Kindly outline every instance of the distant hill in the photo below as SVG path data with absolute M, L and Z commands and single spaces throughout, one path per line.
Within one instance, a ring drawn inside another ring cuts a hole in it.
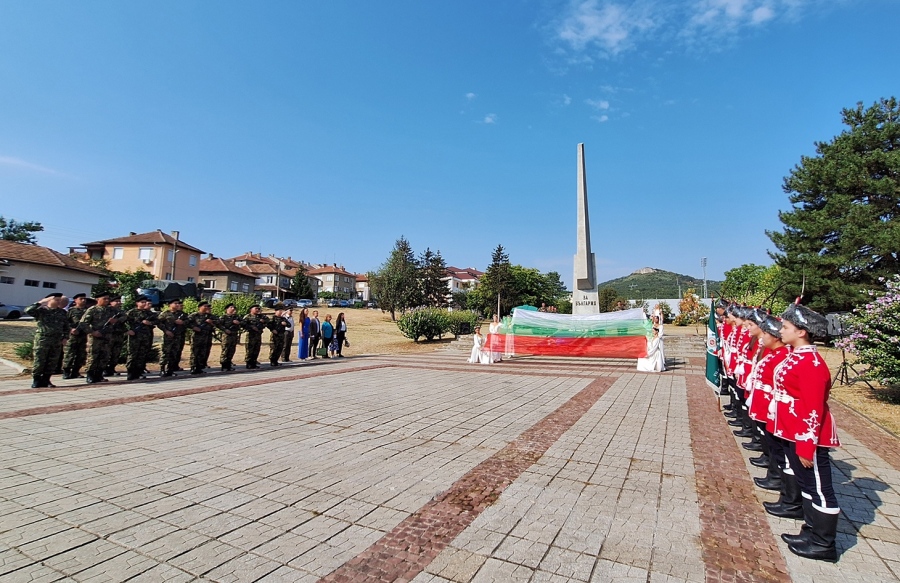
M 653 298 L 679 298 L 679 282 L 682 295 L 689 288 L 694 288 L 698 294 L 702 292 L 703 280 L 692 277 L 663 270 L 646 267 L 638 270 L 627 276 L 607 281 L 599 284 L 597 288 L 611 287 L 624 297 L 628 299 Z M 707 285 L 710 295 L 717 293 L 720 289 L 722 281 L 707 280 Z

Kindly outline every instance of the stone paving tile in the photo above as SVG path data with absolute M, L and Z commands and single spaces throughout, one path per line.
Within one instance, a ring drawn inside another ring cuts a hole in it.
M 506 458 L 502 451 L 595 378 L 607 379 L 609 390 L 565 429 L 486 505 L 473 505 L 468 526 L 455 537 L 445 529 L 454 515 L 441 513 L 415 527 L 414 540 L 443 545 L 430 565 L 419 559 L 425 549 L 413 546 L 384 558 L 401 566 L 400 579 L 420 581 L 583 580 L 699 581 L 711 576 L 702 560 L 700 509 L 685 374 L 702 374 L 699 365 L 660 375 L 635 374 L 621 363 L 531 359 L 478 370 L 444 355 L 371 359 L 316 377 L 310 368 L 221 377 L 116 386 L 6 395 L 0 406 L 0 459 L 15 460 L 0 466 L 0 545 L 7 544 L 10 568 L 29 558 L 17 550 L 21 545 L 44 555 L 59 547 L 73 547 L 54 554 L 63 570 L 33 569 L 44 579 L 114 580 L 119 570 L 139 581 L 188 581 L 203 575 L 212 580 L 310 581 L 331 575 L 457 486 L 472 469 L 496 459 L 500 476 L 528 449 Z M 900 475 L 891 463 L 890 439 L 871 449 L 851 431 L 841 429 L 847 445 L 835 454 L 836 482 L 846 503 L 838 545 L 845 551 L 837 566 L 786 558 L 793 580 L 896 580 Z M 776 536 L 784 525 L 770 522 L 763 527 Z M 96 536 L 109 532 L 75 547 L 85 534 Z M 721 444 L 725 427 L 710 443 Z M 4 531 L 8 517 L 17 525 Z M 28 416 L 9 416 L 19 408 Z

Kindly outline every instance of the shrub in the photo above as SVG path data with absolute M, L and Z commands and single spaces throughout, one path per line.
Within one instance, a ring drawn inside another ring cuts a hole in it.
M 14 350 L 15 354 L 21 359 L 26 360 L 33 360 L 34 357 L 33 352 L 33 341 L 27 341 L 15 345 Z
M 900 275 L 896 275 L 890 280 L 882 280 L 885 284 L 885 291 L 869 291 L 872 301 L 855 309 L 845 320 L 845 331 L 849 331 L 849 335 L 835 343 L 837 347 L 848 351 L 857 356 L 859 361 L 869 366 L 866 376 L 877 381 L 886 386 L 900 385 Z
M 411 310 L 402 315 L 397 321 L 398 327 L 405 337 L 412 339 L 417 343 L 419 337 L 425 337 L 429 342 L 447 332 L 450 327 L 450 318 L 448 310 L 431 307 L 423 307 Z
M 475 327 L 481 319 L 475 311 L 467 310 L 455 310 L 448 314 L 449 318 L 449 324 L 448 331 L 454 334 L 456 338 L 463 334 L 469 334 L 473 333 Z

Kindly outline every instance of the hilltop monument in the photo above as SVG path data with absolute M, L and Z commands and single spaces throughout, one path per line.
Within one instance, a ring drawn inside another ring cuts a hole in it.
M 577 252 L 574 257 L 574 277 L 572 301 L 572 313 L 585 315 L 599 313 L 599 309 L 595 257 L 591 250 L 586 177 L 584 155 L 584 143 L 577 145 Z

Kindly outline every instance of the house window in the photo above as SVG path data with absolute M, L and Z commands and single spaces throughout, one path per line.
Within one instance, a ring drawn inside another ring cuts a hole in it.
M 331 282 L 332 280 L 332 275 L 327 275 L 326 274 L 325 281 Z
M 164 278 L 164 280 L 171 280 L 172 278 L 171 272 L 166 272 Z
M 36 280 L 32 280 L 26 279 L 24 283 L 25 286 L 30 287 L 38 287 L 40 286 L 40 282 Z
M 234 281 L 230 282 L 230 291 L 234 291 L 234 292 L 238 291 L 238 283 L 237 281 Z M 247 286 L 247 284 L 243 284 L 246 286 Z
M 44 281 L 42 285 L 43 288 L 54 289 L 56 289 L 57 285 L 56 282 L 52 282 Z
M 168 249 L 167 252 L 167 260 L 170 264 L 174 261 L 174 250 L 172 249 Z
M 93 260 L 101 260 L 103 255 L 103 251 L 101 250 L 92 250 L 90 254 L 90 258 Z
M 203 284 L 205 289 L 215 289 L 216 287 L 216 280 L 206 279 L 208 280 L 203 280 Z
M 192 267 L 196 267 L 197 265 L 197 256 L 195 255 L 190 255 L 189 260 L 189 266 Z
M 248 283 L 244 283 L 243 285 L 242 283 L 242 289 L 244 293 L 250 292 L 249 291 L 250 287 Z
M 274 279 L 273 276 L 266 276 L 265 281 L 266 284 L 272 284 Z
M 0 284 L 14 284 L 15 279 L 14 277 L 0 276 Z
M 187 279 L 188 282 L 194 282 L 195 278 L 191 276 L 190 275 Z
M 113 250 L 112 255 L 112 259 L 115 260 L 119 260 L 123 258 L 124 254 L 124 248 L 120 247 L 114 247 Z
M 144 247 L 139 249 L 139 259 L 143 261 L 151 261 L 153 258 L 153 248 L 149 247 Z

